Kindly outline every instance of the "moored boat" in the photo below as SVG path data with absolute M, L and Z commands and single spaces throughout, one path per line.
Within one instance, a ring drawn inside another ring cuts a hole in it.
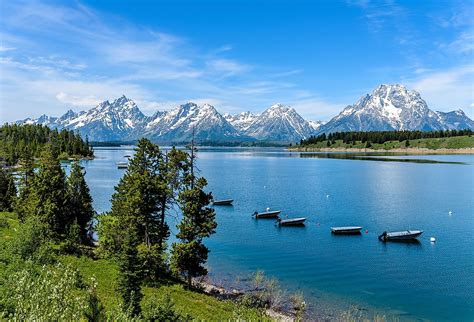
M 232 205 L 233 199 L 225 199 L 221 200 L 217 200 L 213 202 L 213 205 Z
M 424 232 L 420 230 L 405 230 L 407 231 L 391 232 L 384 232 L 379 236 L 379 240 L 384 241 L 407 241 L 416 239 Z
M 360 232 L 363 227 L 359 226 L 345 226 L 341 227 L 331 227 L 331 232 L 334 234 L 360 234 Z
M 302 218 L 294 218 L 282 219 L 278 218 L 277 221 L 279 226 L 300 226 L 304 225 L 306 218 L 300 217 Z
M 127 169 L 128 167 L 128 162 L 117 162 L 117 168 L 120 169 Z
M 260 213 L 256 211 L 254 212 L 253 216 L 256 218 L 266 219 L 269 218 L 277 218 L 278 216 L 281 212 L 280 210 L 275 211 L 271 211 L 267 210 L 266 212 L 262 212 Z

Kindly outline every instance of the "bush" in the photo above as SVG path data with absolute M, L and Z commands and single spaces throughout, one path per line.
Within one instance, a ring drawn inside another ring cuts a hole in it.
M 7 230 L 10 226 L 8 220 L 5 218 L 1 217 L 0 220 L 0 228 L 7 228 Z
M 140 263 L 142 263 L 142 267 L 141 269 L 145 278 L 145 283 L 151 285 L 155 282 L 161 277 L 168 273 L 166 253 L 161 251 L 159 245 L 156 244 L 148 247 L 142 242 L 138 247 L 138 255 Z
M 58 157 L 59 160 L 68 160 L 69 156 L 70 157 L 68 153 L 66 152 L 61 152 Z
M 267 307 L 268 303 L 264 301 L 261 297 L 256 296 L 255 294 L 250 293 L 246 293 L 240 297 L 238 301 L 239 304 L 244 306 L 245 307 L 250 308 L 263 309 Z
M 27 220 L 24 224 L 20 225 L 17 232 L 7 245 L 7 251 L 11 259 L 24 261 L 29 260 L 39 264 L 50 264 L 55 262 L 56 258 L 55 256 L 56 250 L 48 235 L 48 228 L 37 219 L 33 217 Z
M 284 300 L 284 295 L 282 291 L 279 286 L 278 282 L 274 279 L 267 279 L 262 271 L 257 271 L 254 275 L 251 282 L 251 290 L 247 293 L 242 296 L 239 300 L 240 304 L 245 306 L 259 309 L 266 308 L 273 308 L 277 309 L 281 308 Z
M 146 321 L 190 321 L 194 319 L 188 314 L 183 315 L 175 310 L 174 303 L 169 294 L 166 293 L 159 298 L 155 296 L 152 297 L 145 302 L 142 313 L 143 317 Z
M 83 313 L 86 307 L 86 298 L 84 292 L 81 292 L 82 283 L 78 271 L 59 264 L 53 267 L 44 266 L 38 270 L 34 265 L 11 275 L 6 282 L 5 293 L 0 300 L 2 309 L 3 318 L 10 320 L 25 321 L 78 321 L 83 317 Z

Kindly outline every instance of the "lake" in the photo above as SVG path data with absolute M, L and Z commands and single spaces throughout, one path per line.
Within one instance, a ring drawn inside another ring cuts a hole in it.
M 206 241 L 211 251 L 208 262 L 210 278 L 222 284 L 233 285 L 257 270 L 263 270 L 267 276 L 277 278 L 284 289 L 303 292 L 311 310 L 330 317 L 333 312 L 330 308 L 347 309 L 352 305 L 404 320 L 417 319 L 471 321 L 474 317 L 474 155 L 392 156 L 333 158 L 327 155 L 292 153 L 279 149 L 235 149 L 217 148 L 199 151 L 197 165 L 201 175 L 208 179 L 208 187 L 216 199 L 233 198 L 235 203 L 230 207 L 216 207 L 218 227 L 216 234 Z M 98 213 L 110 209 L 110 198 L 124 170 L 116 169 L 116 161 L 124 161 L 124 155 L 133 153 L 132 147 L 95 148 L 96 159 L 82 162 L 87 172 L 86 176 Z M 306 227 L 276 227 L 273 220 L 254 220 L 250 215 L 256 210 L 268 208 L 282 210 L 282 216 L 307 217 Z M 424 230 L 419 243 L 382 243 L 376 237 L 386 230 L 405 230 L 410 228 Z M 356 236 L 335 236 L 330 233 L 330 226 L 360 225 L 364 227 L 364 234 Z M 430 243 L 430 237 L 436 237 L 436 243 Z

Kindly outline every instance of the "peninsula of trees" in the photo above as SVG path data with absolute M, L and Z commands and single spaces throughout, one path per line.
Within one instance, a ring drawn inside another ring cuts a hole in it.
M 93 157 L 93 151 L 87 139 L 83 140 L 80 135 L 69 130 L 64 129 L 60 131 L 40 125 L 28 125 L 4 124 L 0 129 L 0 159 L 8 166 L 16 165 L 20 159 L 28 159 L 39 158 L 46 144 L 50 144 L 52 155 L 61 159 L 73 158 L 77 159 L 82 158 L 89 158 Z
M 292 146 L 291 149 L 296 150 L 302 150 L 355 149 L 387 150 L 406 149 L 422 149 L 433 150 L 442 149 L 446 150 L 463 149 L 474 149 L 474 138 L 472 129 L 461 130 L 435 131 L 430 132 L 420 131 L 378 131 L 356 132 L 338 132 L 308 137 L 310 138 L 300 140 L 299 144 Z

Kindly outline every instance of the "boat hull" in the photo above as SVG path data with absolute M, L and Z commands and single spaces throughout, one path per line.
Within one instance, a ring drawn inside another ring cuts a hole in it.
M 357 227 L 353 226 L 355 227 L 333 227 L 331 228 L 331 232 L 334 234 L 360 234 L 363 227 Z
M 222 205 L 232 205 L 233 199 L 229 199 L 225 200 L 218 200 L 213 202 L 213 205 L 221 206 Z
M 255 218 L 260 219 L 268 219 L 277 218 L 281 211 L 272 211 L 270 212 L 254 213 Z
M 298 219 L 293 219 L 279 220 L 278 223 L 279 226 L 304 226 L 306 218 L 296 218 Z
M 403 231 L 401 232 L 385 232 L 381 235 L 379 237 L 380 240 L 385 241 L 411 241 L 416 239 L 420 236 L 422 235 L 423 231 Z

